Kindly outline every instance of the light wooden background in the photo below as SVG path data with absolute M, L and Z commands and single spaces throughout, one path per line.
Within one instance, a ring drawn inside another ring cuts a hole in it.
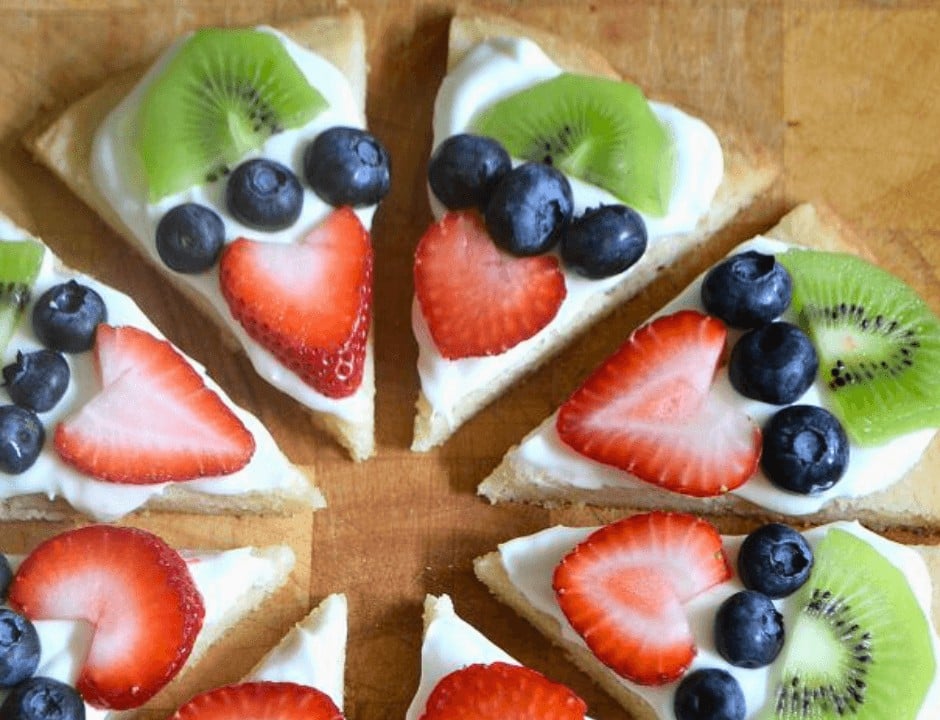
M 208 368 L 235 400 L 262 417 L 293 461 L 314 467 L 331 506 L 313 516 L 262 519 L 153 517 L 130 520 L 157 530 L 177 545 L 231 546 L 247 542 L 288 541 L 302 558 L 290 587 L 210 656 L 203 672 L 187 691 L 238 678 L 309 607 L 330 591 L 346 591 L 351 603 L 351 632 L 347 673 L 347 716 L 359 720 L 401 718 L 418 681 L 421 600 L 426 592 L 451 592 L 459 612 L 516 657 L 576 689 L 588 702 L 595 719 L 620 720 L 626 715 L 472 578 L 471 560 L 501 541 L 557 522 L 594 523 L 616 515 L 575 509 L 550 512 L 530 507 L 489 507 L 473 490 L 510 445 L 547 414 L 641 319 L 730 246 L 769 226 L 793 204 L 807 200 L 828 203 L 856 227 L 886 266 L 907 279 L 940 311 L 940 7 L 928 1 L 842 0 L 525 2 L 506 0 L 478 4 L 590 44 L 605 53 L 616 67 L 655 93 L 676 97 L 689 109 L 738 124 L 764 142 L 783 170 L 774 189 L 703 251 L 695 263 L 603 322 L 583 341 L 471 421 L 443 448 L 422 457 L 408 452 L 417 379 L 409 318 L 412 251 L 430 216 L 424 188 L 433 96 L 443 71 L 450 1 L 352 2 L 364 12 L 370 42 L 369 123 L 393 155 L 393 190 L 377 214 L 375 228 L 378 457 L 358 466 L 311 426 L 301 408 L 254 377 L 245 358 L 226 352 L 208 323 L 193 322 L 191 306 L 136 259 L 112 232 L 45 170 L 33 164 L 19 143 L 23 133 L 119 70 L 151 58 L 180 32 L 200 25 L 270 23 L 331 9 L 336 4 L 324 1 L 0 0 L 0 208 L 45 239 L 66 261 L 132 293 L 167 334 Z M 0 528 L 2 547 L 21 551 L 62 526 L 10 524 Z

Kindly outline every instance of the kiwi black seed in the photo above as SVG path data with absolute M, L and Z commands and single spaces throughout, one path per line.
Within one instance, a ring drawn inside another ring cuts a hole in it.
M 841 421 L 851 439 L 862 445 L 880 444 L 902 434 L 940 425 L 940 321 L 921 298 L 900 279 L 860 258 L 847 254 L 805 250 L 790 250 L 777 257 L 790 273 L 793 281 L 792 310 L 816 347 L 820 368 L 820 382 L 829 389 L 826 401 L 829 408 Z
M 196 32 L 173 56 L 144 94 L 137 118 L 138 147 L 147 175 L 150 200 L 154 201 L 192 186 L 221 179 L 249 151 L 257 149 L 272 135 L 304 124 L 326 107 L 326 100 L 308 82 L 277 36 L 257 30 L 207 29 Z
M 632 84 L 613 80 L 565 73 L 514 94 L 484 109 L 471 123 L 475 132 L 498 139 L 513 158 L 552 165 L 567 174 L 605 189 L 636 210 L 656 216 L 665 215 L 674 177 L 674 148 L 664 127 L 658 120 L 639 88 Z
M 929 689 L 936 667 L 929 624 L 904 575 L 866 540 L 866 530 L 857 534 L 841 528 L 831 528 L 815 549 L 815 563 L 809 580 L 792 599 L 797 616 L 788 622 L 788 633 L 781 664 L 762 718 L 781 720 L 833 720 L 856 717 L 873 718 L 914 719 Z

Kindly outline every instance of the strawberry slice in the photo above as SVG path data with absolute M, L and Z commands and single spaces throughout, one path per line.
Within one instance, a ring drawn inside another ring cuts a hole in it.
M 57 426 L 54 437 L 55 448 L 65 462 L 98 479 L 127 484 L 149 484 L 231 474 L 250 462 L 255 449 L 254 438 L 239 419 L 205 383 L 189 362 L 166 341 L 160 340 L 141 329 L 129 326 L 115 327 L 103 324 L 97 328 L 94 352 L 103 389 L 73 415 Z
M 270 352 L 284 365 L 320 393 L 334 399 L 352 395 L 361 384 L 364 370 L 367 339 L 371 322 L 373 252 L 369 234 L 350 207 L 337 208 L 299 243 L 275 243 L 239 238 L 225 247 L 220 262 L 220 288 L 232 314 L 249 336 Z
M 253 720 L 343 720 L 343 715 L 328 695 L 319 690 L 309 686 L 286 682 L 249 682 L 217 688 L 197 695 L 177 710 L 170 720 L 243 720 L 249 718 Z
M 182 557 L 157 536 L 135 528 L 95 525 L 61 533 L 37 546 L 21 564 L 9 588 L 9 603 L 31 619 L 84 619 L 95 627 L 90 649 L 76 686 L 83 698 L 97 707 L 124 710 L 142 705 L 176 675 L 188 658 L 203 622 L 204 604 Z
M 559 605 L 570 623 L 599 660 L 623 677 L 643 685 L 660 685 L 676 680 L 686 670 L 696 654 L 696 647 L 683 604 L 709 588 L 730 578 L 731 572 L 718 531 L 706 521 L 687 514 L 655 512 L 626 518 L 597 530 L 571 551 L 554 570 L 553 585 Z
M 560 438 L 577 452 L 599 462 L 622 469 L 647 482 L 690 496 L 715 496 L 740 486 L 756 473 L 761 449 L 761 431 L 747 415 L 735 408 L 714 389 L 713 380 L 725 344 L 727 329 L 718 319 L 690 310 L 657 319 L 639 329 L 578 388 L 560 408 L 555 425 Z
M 547 720 L 583 720 L 587 708 L 585 702 L 563 685 L 549 680 L 536 671 L 526 667 L 499 662 L 488 664 L 472 664 L 444 676 L 429 695 L 425 710 L 420 720 Z
M 440 221 L 429 228 L 419 242 L 416 252 L 414 270 L 416 298 L 433 340 L 443 357 L 453 359 L 500 354 L 534 335 L 554 318 L 566 295 L 565 280 L 556 257 L 549 255 L 517 258 L 499 250 L 489 236 L 479 214 L 470 211 L 446 213 Z

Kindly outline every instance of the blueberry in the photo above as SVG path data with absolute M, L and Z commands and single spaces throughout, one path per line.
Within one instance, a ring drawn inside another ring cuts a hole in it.
M 638 261 L 647 248 L 647 230 L 642 217 L 634 210 L 622 205 L 608 205 L 588 210 L 582 216 L 575 218 L 562 234 L 561 243 L 561 254 L 565 263 L 580 275 L 594 279 L 602 278 L 621 273 Z
M 31 467 L 39 455 L 45 438 L 44 428 L 39 418 L 33 411 L 14 405 L 0 406 L 0 471 L 11 474 L 19 474 Z
M 772 404 L 783 405 L 796 401 L 811 385 L 818 371 L 818 359 L 814 346 L 808 337 L 800 328 L 785 322 L 773 322 L 745 333 L 733 347 L 729 362 L 729 379 L 736 390 L 747 397 Z
M 786 490 L 807 495 L 817 494 L 830 488 L 840 480 L 848 465 L 850 449 L 847 436 L 839 420 L 831 413 L 821 407 L 806 405 L 792 405 L 781 410 L 772 417 L 763 430 L 763 446 L 761 464 L 764 473 L 773 484 Z
M 803 535 L 787 525 L 776 523 L 769 523 L 759 528 L 746 537 L 740 549 L 737 566 L 739 575 L 746 588 L 763 593 L 771 598 L 782 598 L 799 589 L 809 577 L 813 564 L 813 553 Z
M 70 369 L 68 363 L 63 355 L 52 350 L 43 349 L 29 353 L 17 352 L 15 362 L 3 368 L 2 373 L 8 393 L 15 404 L 37 412 L 46 412 L 56 405 L 67 390 L 70 378 Z
M 5 555 L 0 552 L 0 602 L 6 601 L 8 590 L 13 577 L 13 573 L 9 561 Z
M 32 325 L 34 333 L 46 347 L 63 352 L 74 353 L 86 351 L 92 347 L 97 326 L 108 318 L 104 302 L 99 294 L 90 288 L 75 281 L 71 280 L 65 283 L 54 286 L 41 295 L 34 305 L 32 316 Z
M 743 692 L 737 680 L 727 671 L 715 668 L 708 668 L 694 671 L 686 675 L 677 687 L 674 698 L 673 708 L 677 720 L 745 720 L 746 706 Z
M 436 149 L 431 157 L 428 169 L 428 178 L 430 186 L 438 200 L 448 209 L 476 208 L 483 212 L 498 182 L 512 170 L 510 156 L 499 142 L 491 138 L 468 134 L 459 134 L 448 137 Z
M 225 241 L 225 226 L 219 215 L 207 207 L 194 203 L 184 203 L 173 208 L 160 219 L 156 229 L 156 247 L 163 262 L 172 270 L 183 273 L 201 273 L 211 268 L 217 262 Z
M 521 256 L 537 255 L 551 249 L 559 240 L 562 232 L 570 221 L 573 211 L 573 199 L 571 187 L 566 177 L 553 167 L 540 163 L 525 163 L 512 170 L 496 186 L 485 213 L 486 226 L 497 245 L 514 255 Z
M 319 134 L 305 150 L 303 161 L 305 178 L 318 197 L 333 206 L 365 207 L 376 204 L 388 193 L 390 186 L 390 155 L 376 137 L 361 129 L 349 127 L 333 127 Z
M 734 594 L 723 602 L 716 613 L 714 631 L 716 649 L 723 658 L 736 667 L 755 668 L 767 666 L 776 658 L 783 646 L 784 640 L 783 618 L 767 595 L 751 590 L 746 590 Z
M 282 230 L 292 225 L 299 217 L 303 203 L 303 190 L 295 174 L 287 167 L 279 163 L 261 158 L 256 158 L 240 164 L 229 176 L 226 191 L 227 207 L 234 217 L 244 224 L 255 229 L 270 231 Z
M 32 676 L 38 666 L 40 658 L 40 642 L 37 632 L 31 621 L 24 616 L 7 608 L 0 608 L 0 687 L 9 688 Z
M 788 272 L 773 256 L 752 251 L 734 255 L 713 267 L 705 276 L 701 289 L 701 299 L 707 311 L 735 328 L 752 329 L 770 322 L 783 313 L 789 305 L 792 297 L 792 281 Z
M 51 678 L 38 676 L 27 679 L 12 689 L 0 706 L 0 720 L 85 720 L 85 705 L 75 688 Z

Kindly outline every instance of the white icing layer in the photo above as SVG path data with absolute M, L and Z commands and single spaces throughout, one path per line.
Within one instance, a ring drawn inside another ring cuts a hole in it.
M 580 635 L 571 627 L 556 600 L 552 584 L 553 570 L 565 555 L 598 527 L 574 528 L 559 526 L 501 544 L 498 551 L 512 583 L 536 609 L 553 617 L 559 624 L 563 638 L 587 648 Z M 745 588 L 735 573 L 731 579 L 696 597 L 685 606 L 698 652 L 689 670 L 711 667 L 726 669 L 739 681 L 745 696 L 748 720 L 757 717 L 766 700 L 774 666 L 755 669 L 736 668 L 725 661 L 715 649 L 713 634 L 715 612 L 722 601 Z M 929 622 L 931 617 L 931 581 L 925 564 L 916 552 L 902 545 L 891 542 L 855 523 L 839 522 L 807 531 L 804 535 L 814 550 L 829 528 L 836 527 L 852 533 L 870 544 L 905 575 L 920 606 Z M 657 687 L 641 686 L 618 677 L 619 682 L 644 699 L 654 710 L 659 718 L 674 720 L 672 705 L 676 683 Z M 918 720 L 928 720 L 933 709 L 940 706 L 940 681 L 935 677 Z M 791 596 L 774 602 L 784 617 L 784 628 L 791 627 L 797 609 Z M 744 536 L 722 537 L 731 567 L 736 567 L 737 555 Z M 940 644 L 934 628 L 932 637 L 935 659 L 940 660 Z
M 348 630 L 347 621 L 347 603 L 345 595 L 335 594 L 329 596 L 306 618 L 295 626 L 262 660 L 256 668 L 246 677 L 245 681 L 266 681 L 291 682 L 311 686 L 328 694 L 339 709 L 343 709 L 345 653 Z
M 133 235 L 140 248 L 152 258 L 158 267 L 163 267 L 154 242 L 156 226 L 162 216 L 173 207 L 184 202 L 194 202 L 210 206 L 225 222 L 227 242 L 243 236 L 258 240 L 278 242 L 295 242 L 300 240 L 333 210 L 303 182 L 303 209 L 297 222 L 286 230 L 275 232 L 258 231 L 241 225 L 226 209 L 224 179 L 186 190 L 167 197 L 156 203 L 149 203 L 144 169 L 136 151 L 135 117 L 147 89 L 186 39 L 182 38 L 164 53 L 133 90 L 108 116 L 96 134 L 92 150 L 92 173 L 96 186 Z M 289 166 L 299 178 L 303 178 L 303 152 L 307 145 L 326 128 L 339 125 L 365 128 L 365 123 L 348 81 L 337 68 L 318 55 L 271 28 L 258 28 L 277 36 L 311 85 L 323 95 L 329 106 L 304 126 L 275 134 L 257 151 L 245 157 L 263 156 Z M 323 396 L 281 364 L 273 355 L 247 335 L 239 322 L 233 318 L 219 289 L 218 266 L 200 275 L 178 274 L 177 278 L 206 299 L 224 323 L 236 336 L 258 373 L 271 384 L 312 409 L 330 413 L 349 422 L 371 414 L 372 390 L 362 386 L 348 398 L 336 399 Z M 366 228 L 370 228 L 375 207 L 355 211 Z
M 563 72 L 534 42 L 520 38 L 494 38 L 479 44 L 444 78 L 436 98 L 434 117 L 434 148 L 451 135 L 468 131 L 475 115 L 484 108 L 514 93 L 554 77 Z M 416 301 L 412 306 L 412 325 L 419 347 L 418 367 L 422 389 L 434 412 L 454 424 L 452 411 L 460 398 L 485 385 L 510 368 L 530 360 L 536 347 L 581 312 L 589 298 L 610 291 L 628 277 L 632 269 L 615 276 L 598 280 L 589 280 L 567 270 L 562 263 L 565 276 L 567 295 L 554 319 L 536 335 L 497 356 L 445 360 L 435 346 Z M 660 219 L 645 215 L 650 246 L 669 236 L 692 231 L 710 206 L 723 174 L 723 154 L 716 135 L 705 123 L 672 106 L 652 101 L 651 108 L 674 141 L 676 161 L 675 184 L 666 215 Z M 619 200 L 604 190 L 568 176 L 572 186 L 576 215 L 599 204 L 620 204 Z M 443 209 L 430 192 L 432 208 L 438 218 L 443 214 Z
M 100 481 L 83 474 L 61 460 L 54 448 L 52 438 L 56 424 L 76 412 L 101 389 L 94 363 L 93 352 L 64 355 L 70 367 L 71 377 L 65 396 L 51 410 L 40 414 L 46 433 L 45 443 L 37 461 L 23 473 L 12 475 L 0 471 L 0 500 L 39 492 L 50 499 L 62 496 L 78 511 L 99 520 L 114 520 L 142 506 L 152 497 L 163 494 L 173 483 L 135 485 Z M 236 406 L 212 380 L 201 365 L 187 358 L 205 382 L 241 420 L 254 437 L 256 449 L 249 463 L 242 469 L 227 476 L 187 481 L 186 487 L 206 494 L 231 495 L 257 491 L 295 490 L 308 485 L 308 481 L 279 450 L 270 434 L 256 417 Z M 129 297 L 90 277 L 74 273 L 62 265 L 50 250 L 46 249 L 39 276 L 32 291 L 34 300 L 52 286 L 73 279 L 94 289 L 104 300 L 107 310 L 107 323 L 114 325 L 131 325 L 142 329 L 161 339 L 166 338 Z M 17 351 L 30 352 L 44 347 L 33 332 L 28 309 L 1 358 L 3 366 L 13 362 Z M 27 233 L 0 218 L 0 239 L 17 240 L 29 238 Z
M 927 429 L 897 437 L 881 445 L 862 447 L 850 441 L 850 459 L 844 476 L 830 489 L 813 496 L 788 492 L 773 485 L 760 468 L 753 477 L 731 493 L 770 510 L 793 516 L 813 513 L 835 499 L 860 497 L 885 489 L 898 481 L 914 466 L 926 450 L 936 433 L 936 429 Z M 588 490 L 609 487 L 634 487 L 647 489 L 651 486 L 619 469 L 596 462 L 576 452 L 561 440 L 556 430 L 556 412 L 525 438 L 514 451 L 519 460 L 574 487 Z M 726 370 L 721 369 L 716 377 L 716 388 L 728 403 L 739 408 L 762 427 L 781 407 L 745 398 L 731 386 Z M 700 298 L 703 274 L 650 319 L 685 309 L 705 311 Z M 735 248 L 731 254 L 754 250 L 768 254 L 782 253 L 792 246 L 760 236 Z M 797 402 L 802 404 L 824 405 L 818 379 Z M 729 332 L 728 347 L 735 342 L 741 333 L 733 330 Z M 795 323 L 795 317 L 788 311 L 782 318 Z

